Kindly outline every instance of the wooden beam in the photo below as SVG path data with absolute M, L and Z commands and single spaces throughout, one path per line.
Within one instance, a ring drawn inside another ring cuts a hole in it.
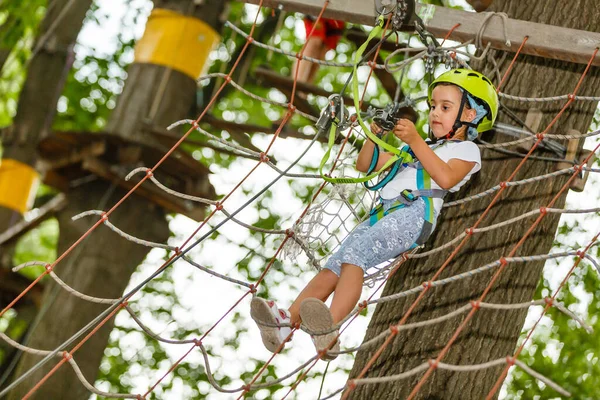
M 209 124 L 215 128 L 229 131 L 232 130 L 237 130 L 245 132 L 261 132 L 267 134 L 274 134 L 278 128 L 278 124 L 274 124 L 270 127 L 248 124 L 242 124 L 218 119 L 211 115 L 207 115 L 202 122 Z M 312 140 L 313 136 L 311 135 L 304 134 L 296 130 L 289 128 L 286 124 L 279 134 L 280 139 L 289 137 L 307 140 Z M 327 135 L 322 135 L 316 140 L 323 143 L 327 143 L 328 141 Z M 336 143 L 341 143 L 342 137 L 336 137 Z
M 483 44 L 491 43 L 492 48 L 508 51 L 516 52 L 525 37 L 529 37 L 521 53 L 582 64 L 587 63 L 595 50 L 600 44 L 600 33 L 573 29 L 513 19 L 508 19 L 507 32 L 511 45 L 507 46 L 505 42 L 503 24 L 501 18 L 491 18 L 483 36 Z M 444 37 L 456 23 L 462 24 L 452 32 L 450 39 L 462 42 L 474 39 L 487 15 L 424 4 L 416 4 L 417 13 L 423 20 L 428 30 L 437 37 Z M 324 17 L 338 19 L 349 22 L 367 25 L 375 25 L 375 11 L 372 1 L 356 0 L 331 0 L 324 13 Z M 287 13 L 293 11 L 317 16 L 323 7 L 323 0 L 263 0 L 263 6 L 275 8 L 282 6 Z M 600 52 L 593 61 L 593 65 L 600 65 Z M 248 3 L 258 4 L 260 0 L 241 0 Z
M 269 82 L 278 89 L 284 91 L 291 92 L 294 80 L 288 77 L 279 74 L 271 70 L 261 67 L 257 67 L 254 72 L 257 79 L 262 79 Z M 296 83 L 297 91 L 308 93 L 319 96 L 328 97 L 334 93 L 317 86 L 300 81 Z M 346 104 L 353 105 L 353 100 L 349 95 L 344 95 L 343 97 Z M 369 104 L 363 101 L 362 111 L 367 111 Z M 295 101 L 301 98 L 297 97 Z
M 205 206 L 201 204 L 181 199 L 171 195 L 163 191 L 150 182 L 137 188 L 135 194 L 146 198 L 152 202 L 172 212 L 182 214 L 198 222 L 202 221 L 205 216 Z M 126 190 L 133 188 L 141 178 L 139 176 L 126 182 L 123 175 L 113 170 L 110 165 L 94 157 L 89 157 L 84 160 L 82 167 L 87 170 L 106 180 L 113 182 Z
M 254 70 L 254 74 L 259 84 L 265 83 L 262 80 L 267 80 L 270 84 L 284 94 L 289 100 L 291 97 L 293 86 L 293 80 L 264 68 L 259 67 Z M 298 110 L 315 117 L 319 116 L 319 110 L 312 106 L 307 99 L 297 95 L 297 92 L 306 92 L 307 86 L 314 86 L 301 82 L 297 82 L 296 88 L 296 94 L 294 100 L 294 104 Z M 260 73 L 266 71 L 266 74 Z M 292 82 L 291 86 L 288 81 Z

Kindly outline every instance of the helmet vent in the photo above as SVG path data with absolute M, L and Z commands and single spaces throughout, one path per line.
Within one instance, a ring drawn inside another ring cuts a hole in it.
M 468 75 L 466 76 L 479 77 L 479 75 L 475 73 L 468 73 Z
M 487 77 L 483 76 L 481 78 L 490 85 L 492 85 L 491 81 L 487 78 Z

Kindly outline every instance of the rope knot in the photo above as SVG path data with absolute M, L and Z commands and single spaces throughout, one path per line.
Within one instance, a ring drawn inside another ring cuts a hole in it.
M 103 223 L 107 221 L 108 219 L 108 214 L 106 212 L 102 212 L 101 215 L 101 220 Z
M 469 228 L 467 228 L 465 232 L 466 232 L 467 235 L 472 235 L 474 233 L 474 229 L 471 227 Z
M 348 389 L 352 390 L 356 388 L 357 384 L 356 384 L 355 380 L 351 380 L 349 381 L 348 381 L 347 385 Z
M 513 366 L 515 363 L 515 358 L 511 356 L 507 356 L 506 360 L 508 365 L 511 366 Z
M 437 369 L 439 365 L 439 361 L 438 361 L 434 359 L 429 359 L 428 362 L 431 368 L 436 369 Z
M 544 298 L 545 303 L 549 305 L 553 305 L 554 300 L 550 297 L 545 297 L 547 298 Z
M 193 129 L 197 129 L 199 128 L 199 124 L 197 120 L 194 120 L 191 124 Z
M 69 352 L 65 351 L 64 351 L 62 355 L 63 355 L 63 357 L 66 361 L 70 361 L 73 357 Z
M 198 347 L 202 345 L 202 340 L 200 339 L 195 338 L 194 340 L 193 338 L 193 342 L 196 347 Z
M 538 133 L 537 135 L 536 133 L 536 138 L 539 140 L 545 139 L 544 138 L 545 135 L 542 133 Z
M 264 163 L 266 163 L 270 160 L 268 156 L 263 152 L 261 152 L 260 155 L 260 161 Z
M 217 202 L 216 204 L 215 202 L 215 207 L 217 211 L 221 211 L 223 208 L 223 206 L 221 202 Z
M 51 273 L 52 272 L 54 267 L 53 268 L 52 264 L 49 263 L 44 266 L 44 267 L 47 273 Z
M 257 289 L 255 284 L 250 284 L 249 287 L 250 293 L 254 293 L 253 294 L 257 292 Z
M 473 309 L 479 310 L 481 306 L 481 302 L 480 301 L 476 301 L 472 300 L 471 302 L 470 300 L 470 303 Z
M 398 326 L 394 325 L 391 325 L 389 329 L 390 329 L 390 331 L 393 335 L 397 335 L 399 333 L 399 329 Z
M 153 173 L 151 169 L 147 169 L 146 172 L 146 177 L 150 178 L 153 177 Z
M 286 229 L 285 231 L 286 237 L 290 238 L 294 236 L 295 233 L 294 232 L 292 229 Z
M 540 214 L 544 214 L 543 215 L 547 214 L 547 208 L 545 207 L 540 207 Z
M 506 266 L 508 263 L 508 262 L 505 257 L 501 257 L 499 260 L 499 261 L 502 266 Z
M 505 188 L 507 187 L 507 182 L 505 181 L 501 182 L 500 182 L 499 186 L 504 189 Z
M 426 289 L 433 287 L 433 283 L 430 281 L 426 281 L 424 282 L 423 282 L 422 286 Z

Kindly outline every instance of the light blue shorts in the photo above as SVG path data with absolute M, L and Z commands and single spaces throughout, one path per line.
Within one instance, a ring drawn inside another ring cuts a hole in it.
M 368 219 L 357 226 L 342 243 L 340 247 L 329 259 L 324 267 L 332 271 L 340 277 L 341 267 L 343 263 L 359 266 L 365 271 L 397 256 L 410 249 L 418 238 L 424 224 L 425 204 L 424 199 L 418 199 L 409 206 L 398 209 L 385 216 L 371 226 Z M 388 210 L 392 205 L 394 199 L 388 200 L 382 199 L 384 210 Z

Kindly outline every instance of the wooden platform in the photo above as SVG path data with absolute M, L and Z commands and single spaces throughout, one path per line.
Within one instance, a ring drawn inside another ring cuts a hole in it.
M 107 133 L 55 132 L 49 137 L 42 140 L 37 147 L 41 158 L 39 169 L 45 172 L 45 183 L 67 193 L 70 187 L 79 180 L 93 174 L 101 178 L 115 183 L 128 190 L 143 178 L 143 173 L 138 174 L 128 181 L 123 178 L 136 167 L 153 167 L 170 148 L 159 144 L 152 146 L 146 144 L 129 142 L 119 136 Z M 212 199 L 216 199 L 216 192 L 208 179 L 209 169 L 182 150 L 176 149 L 153 174 L 164 185 L 176 191 L 190 195 Z M 146 198 L 172 212 L 183 214 L 197 221 L 203 220 L 205 215 L 205 206 L 167 194 L 151 182 L 146 182 L 136 190 L 136 194 Z

